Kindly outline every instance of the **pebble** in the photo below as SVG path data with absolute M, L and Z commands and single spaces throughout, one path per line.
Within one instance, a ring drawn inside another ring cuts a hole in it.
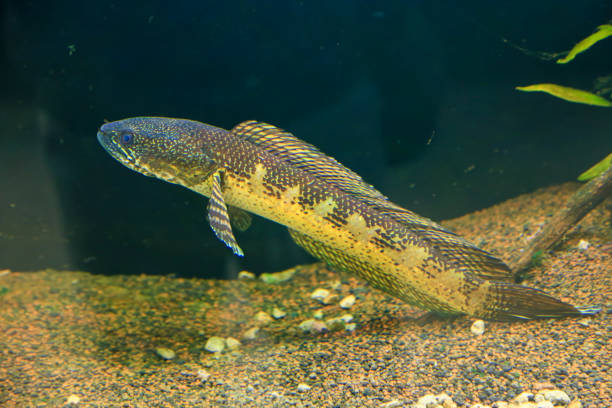
M 345 315 L 340 316 L 340 320 L 344 321 L 342 322 L 348 323 L 352 321 L 354 317 L 350 314 L 343 314 Z
M 267 313 L 263 311 L 259 311 L 255 316 L 255 320 L 258 324 L 262 325 L 266 325 L 273 321 L 273 318 Z
M 587 318 L 585 318 L 577 321 L 577 323 L 583 326 L 589 326 L 591 319 Z
M 223 338 L 215 336 L 211 336 L 208 340 L 205 345 L 205 349 L 210 352 L 213 353 L 218 353 L 223 351 L 225 347 L 226 340 Z
M 242 336 L 244 340 L 254 340 L 258 335 L 260 329 L 258 328 L 260 327 L 252 327 L 244 332 Z
M 316 319 L 321 319 L 323 318 L 323 314 L 322 310 L 318 310 L 313 313 L 313 317 Z
M 245 270 L 238 272 L 238 279 L 243 280 L 250 280 L 255 279 L 256 275 L 253 273 Z
M 164 359 L 169 360 L 176 358 L 176 354 L 172 349 L 159 347 L 161 348 L 156 348 L 155 350 L 158 355 Z
M 340 291 L 342 287 L 342 284 L 340 280 L 335 280 L 331 282 L 330 286 L 333 290 Z
M 582 408 L 582 404 L 580 400 L 579 399 L 575 399 L 566 407 L 569 408 Z
M 260 279 L 265 283 L 274 284 L 286 281 L 292 278 L 297 269 L 293 268 L 281 272 L 271 273 L 264 273 L 260 275 Z
M 356 323 L 347 323 L 345 326 L 345 330 L 351 332 L 352 332 L 356 329 L 357 325 Z
M 237 349 L 238 348 L 242 345 L 240 341 L 237 339 L 232 337 L 228 337 L 225 339 L 225 343 L 228 349 L 233 350 Z
M 331 293 L 325 297 L 321 302 L 326 305 L 328 305 L 334 303 L 338 297 L 338 295 L 334 293 Z
M 317 321 L 314 319 L 308 319 L 303 321 L 298 325 L 298 328 L 305 332 L 308 332 L 312 330 L 313 323 Z
M 3 276 L 9 275 L 11 272 L 11 270 L 9 269 L 4 269 L 0 270 L 0 277 Z
M 588 241 L 581 239 L 578 243 L 577 248 L 580 250 L 585 250 L 589 248 L 590 244 Z
M 390 401 L 389 401 L 379 405 L 379 408 L 394 408 L 402 406 L 402 405 L 401 401 L 395 399 Z
M 484 333 L 485 327 L 485 322 L 482 320 L 478 320 L 474 321 L 470 328 L 471 332 L 475 335 L 481 335 Z
M 317 288 L 312 292 L 310 296 L 311 298 L 319 301 L 322 303 L 325 298 L 330 294 L 329 290 L 322 288 Z
M 286 316 L 286 312 L 276 307 L 275 307 L 272 312 L 272 317 L 275 319 L 280 319 Z
M 352 294 L 345 297 L 339 302 L 339 306 L 344 309 L 348 309 L 352 307 L 355 303 L 356 299 L 356 297 Z
M 196 374 L 199 379 L 203 382 L 207 381 L 209 379 L 210 375 L 210 373 L 204 369 L 199 369 Z
M 520 394 L 515 397 L 512 401 L 520 404 L 525 403 L 531 401 L 533 401 L 534 395 L 533 393 L 527 392 L 521 392 Z
M 325 332 L 329 330 L 327 326 L 324 322 L 318 320 L 312 319 L 308 319 L 301 322 L 298 327 L 300 329 L 304 332 L 308 332 L 317 333 Z
M 551 390 L 544 390 L 537 394 L 534 399 L 536 403 L 544 400 L 549 401 L 554 405 L 566 405 L 570 403 L 570 399 L 568 395 L 564 391 L 556 389 Z
M 74 394 L 73 394 L 69 396 L 66 401 L 66 405 L 72 404 L 76 404 L 80 403 L 80 397 Z
M 427 408 L 434 407 L 455 408 L 456 404 L 452 400 L 449 395 L 445 393 L 443 393 L 436 395 L 432 394 L 428 394 L 418 399 L 417 403 L 412 408 Z M 476 405 L 472 405 L 472 408 L 476 408 Z
M 298 383 L 297 390 L 299 392 L 306 392 L 310 390 L 311 388 L 310 386 L 304 383 L 300 383 L 299 385 Z

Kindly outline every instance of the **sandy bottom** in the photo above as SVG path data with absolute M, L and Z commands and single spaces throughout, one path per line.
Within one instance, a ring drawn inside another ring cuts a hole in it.
M 327 407 L 379 406 L 395 399 L 402 406 L 414 403 L 422 394 L 447 392 L 459 406 L 510 399 L 520 393 L 551 385 L 564 391 L 573 399 L 579 399 L 584 407 L 612 407 L 610 294 L 612 290 L 610 211 L 602 204 L 568 234 L 564 243 L 545 256 L 528 283 L 575 305 L 602 305 L 603 311 L 592 318 L 534 321 L 513 323 L 489 322 L 481 336 L 469 331 L 474 319 L 461 317 L 452 319 L 423 318 L 424 313 L 373 289 L 356 278 L 331 272 L 320 265 L 298 266 L 292 280 L 272 285 L 256 280 L 223 281 L 149 276 L 103 276 L 74 271 L 6 272 L 0 275 L 0 407 L 48 407 L 72 405 L 91 407 L 302 406 Z M 446 226 L 509 261 L 578 186 L 572 183 L 541 190 L 448 222 Z M 321 333 L 302 332 L 298 325 L 319 310 L 325 319 L 351 313 L 357 326 L 352 332 L 342 329 Z M 210 336 L 237 337 L 243 344 L 234 350 L 212 353 L 204 348 Z M 328 306 L 309 298 L 315 288 L 326 288 L 339 297 Z M 286 317 L 263 324 L 253 318 L 260 310 L 269 313 L 276 307 L 286 312 Z M 358 298 L 349 311 L 340 308 L 337 301 L 352 293 Z M 254 340 L 243 340 L 244 331 L 257 325 L 262 327 Z M 177 355 L 168 361 L 155 352 L 159 348 L 171 348 Z

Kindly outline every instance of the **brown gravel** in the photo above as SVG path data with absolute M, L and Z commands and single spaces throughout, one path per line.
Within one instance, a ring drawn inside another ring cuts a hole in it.
M 445 391 L 460 405 L 506 400 L 547 383 L 581 400 L 584 407 L 612 407 L 610 294 L 612 289 L 610 212 L 604 203 L 570 232 L 561 246 L 546 254 L 529 283 L 576 305 L 602 305 L 605 310 L 594 318 L 534 321 L 519 323 L 488 322 L 482 336 L 470 333 L 471 318 L 425 319 L 422 312 L 372 289 L 357 279 L 333 273 L 318 265 L 300 266 L 292 280 L 274 285 L 255 280 L 222 281 L 150 276 L 103 276 L 68 271 L 14 272 L 0 275 L 0 407 L 64 407 L 71 394 L 80 397 L 79 407 L 303 406 L 326 407 L 378 406 L 393 399 L 409 405 L 425 394 Z M 541 190 L 443 224 L 506 259 L 511 259 L 546 219 L 578 187 L 574 182 Z M 338 331 L 319 334 L 302 333 L 295 327 L 321 308 L 325 319 L 348 313 L 336 304 L 322 305 L 309 297 L 316 287 L 330 288 L 340 278 L 339 300 L 352 292 L 358 299 L 350 311 L 358 325 L 354 332 Z M 254 325 L 253 317 L 261 310 L 271 313 L 276 306 L 288 314 L 262 327 L 256 340 L 244 341 L 240 349 L 216 355 L 205 350 L 206 340 L 212 336 L 241 338 L 242 333 Z M 156 348 L 171 348 L 177 356 L 165 361 L 156 352 Z M 585 251 L 576 248 L 580 238 L 591 243 Z M 201 378 L 202 368 L 211 375 L 205 382 Z M 298 383 L 312 387 L 298 393 Z

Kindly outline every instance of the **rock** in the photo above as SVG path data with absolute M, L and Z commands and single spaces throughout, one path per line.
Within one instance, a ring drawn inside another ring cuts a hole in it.
M 309 332 L 312 330 L 313 324 L 317 321 L 314 319 L 309 319 L 302 321 L 298 326 L 299 329 L 305 332 Z
M 578 243 L 577 248 L 580 250 L 585 250 L 589 248 L 590 244 L 588 241 L 581 239 Z
M 345 297 L 339 302 L 339 306 L 344 309 L 348 309 L 352 307 L 355 303 L 356 299 L 356 297 L 352 294 Z
M 452 400 L 446 393 L 442 393 L 437 395 L 432 394 L 428 394 L 418 399 L 417 403 L 412 408 L 456 408 L 456 404 Z M 477 404 L 472 406 L 472 408 L 475 408 Z
M 204 369 L 199 369 L 197 372 L 196 376 L 203 382 L 207 381 L 209 378 L 210 377 L 210 373 Z
M 318 310 L 313 313 L 313 317 L 316 319 L 320 319 L 319 320 L 323 318 L 323 314 L 322 310 Z
M 582 404 L 580 400 L 579 399 L 575 399 L 566 407 L 569 408 L 582 408 Z
M 275 319 L 280 319 L 286 316 L 286 312 L 276 307 L 275 307 L 272 312 L 272 317 Z
M 329 290 L 322 288 L 317 288 L 311 293 L 310 297 L 313 299 L 317 300 L 322 303 L 325 298 L 330 294 Z
M 238 272 L 238 279 L 243 280 L 250 280 L 255 279 L 256 275 L 253 273 L 245 270 Z
M 226 345 L 228 349 L 233 350 L 237 349 L 238 348 L 242 345 L 240 341 L 238 339 L 231 337 L 227 337 L 225 340 Z
M 259 311 L 255 316 L 255 321 L 260 325 L 266 325 L 273 321 L 273 318 L 267 313 L 263 311 Z
M 176 356 L 176 354 L 172 349 L 159 347 L 161 348 L 155 348 L 156 353 L 162 358 L 168 360 L 174 359 Z
M 533 401 L 535 395 L 529 392 L 522 392 L 511 401 L 521 404 L 521 403 L 525 403 L 531 401 Z
M 225 339 L 220 337 L 215 336 L 211 336 L 208 340 L 205 345 L 205 349 L 210 352 L 213 353 L 218 353 L 223 351 L 225 347 L 226 343 Z
M 478 320 L 474 321 L 470 328 L 471 332 L 475 335 L 481 335 L 484 333 L 485 327 L 485 322 L 482 320 Z
M 353 316 L 350 314 L 345 314 L 341 316 L 340 315 L 340 320 L 341 320 L 346 323 L 348 323 L 352 321 L 353 320 Z
M 321 302 L 325 305 L 328 305 L 334 303 L 338 297 L 338 295 L 334 293 L 331 293 L 325 297 Z
M 80 397 L 74 394 L 73 394 L 69 396 L 66 401 L 66 405 L 71 405 L 71 404 L 75 405 L 80 403 Z
M 351 332 L 355 330 L 357 326 L 357 324 L 355 323 L 347 323 L 345 326 L 345 330 Z
M 550 389 L 554 389 L 555 387 L 552 383 L 548 382 L 538 382 L 533 385 L 533 389 L 536 391 L 538 391 Z
M 252 327 L 244 332 L 242 336 L 244 340 L 254 340 L 257 336 L 259 332 L 259 327 Z
M 310 390 L 311 388 L 310 386 L 304 383 L 300 383 L 299 385 L 298 383 L 297 390 L 299 392 L 306 392 Z
M 286 281 L 292 278 L 296 271 L 295 267 L 281 272 L 273 273 L 264 273 L 260 275 L 260 279 L 265 283 L 274 284 Z
M 549 401 L 554 405 L 566 405 L 570 403 L 570 398 L 564 391 L 556 389 L 551 390 L 544 390 L 537 394 L 535 400 L 537 403 L 540 395 L 544 400 Z

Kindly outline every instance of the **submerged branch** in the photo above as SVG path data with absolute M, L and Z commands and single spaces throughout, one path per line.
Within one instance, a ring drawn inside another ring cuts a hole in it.
M 529 245 L 524 251 L 518 260 L 511 263 L 510 266 L 517 276 L 527 269 L 531 266 L 534 258 L 538 254 L 551 248 L 562 238 L 564 234 L 578 222 L 591 210 L 599 204 L 612 193 L 612 166 L 597 177 L 588 182 L 572 195 L 564 207 L 556 213 L 553 217 L 536 235 Z

